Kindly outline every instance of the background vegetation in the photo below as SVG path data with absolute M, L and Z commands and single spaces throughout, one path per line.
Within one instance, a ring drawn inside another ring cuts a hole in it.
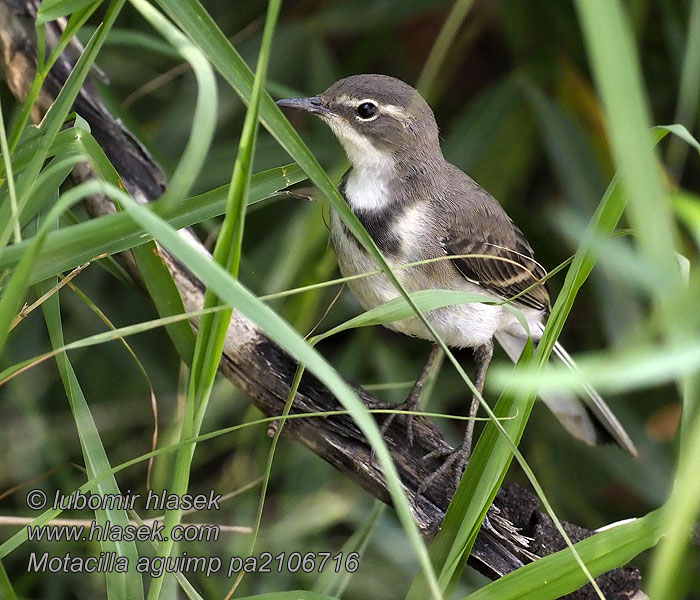
M 422 86 L 440 125 L 445 155 L 497 197 L 528 237 L 543 264 L 551 269 L 574 254 L 609 182 L 619 168 L 626 191 L 635 191 L 635 164 L 644 166 L 644 152 L 618 115 L 637 111 L 634 91 L 619 77 L 616 98 L 606 86 L 605 59 L 630 51 L 621 39 L 614 53 L 605 54 L 605 22 L 570 2 L 487 0 L 457 3 L 468 12 L 463 24 L 449 2 L 434 0 L 324 1 L 285 2 L 274 32 L 265 87 L 274 97 L 314 95 L 348 73 L 383 72 Z M 620 227 L 635 227 L 637 235 L 594 242 L 601 259 L 569 315 L 561 339 L 572 352 L 595 351 L 607 399 L 640 448 L 640 460 L 632 460 L 613 447 L 587 448 L 570 439 L 545 409 L 537 405 L 519 446 L 559 517 L 592 528 L 653 511 L 668 499 L 682 447 L 692 464 L 692 438 L 678 434 L 684 383 L 686 434 L 696 423 L 689 409 L 697 399 L 698 279 L 697 256 L 700 239 L 700 158 L 687 143 L 669 135 L 658 146 L 664 167 L 656 206 L 632 198 Z M 273 464 L 256 551 L 335 551 L 376 516 L 362 553 L 361 570 L 349 579 L 342 598 L 404 598 L 419 562 L 392 510 L 376 515 L 373 500 L 315 456 L 282 438 Z M 71 351 L 69 356 L 112 467 L 150 450 L 153 431 L 152 392 L 157 400 L 161 447 L 175 441 L 187 400 L 187 373 L 163 328 L 127 339 L 134 356 L 119 343 Z M 192 116 L 202 84 L 175 53 L 143 48 L 144 39 L 161 39 L 140 13 L 126 3 L 96 60 L 109 79 L 101 96 L 174 178 L 191 135 Z M 54 362 L 48 361 L 0 386 L 3 425 L 0 437 L 0 491 L 23 487 L 1 498 L 1 515 L 26 515 L 25 492 L 32 488 L 72 490 L 85 483 L 84 460 L 72 411 Z M 257 296 L 338 277 L 335 260 L 327 244 L 325 202 L 283 196 L 248 208 L 238 278 Z M 682 123 L 697 133 L 700 20 L 700 2 L 634 0 L 621 3 L 633 35 L 653 124 Z M 188 473 L 191 491 L 234 492 L 254 483 L 216 513 L 196 515 L 194 521 L 253 527 L 270 444 L 263 424 L 199 443 Z M 378 328 L 362 328 L 335 335 L 317 348 L 342 375 L 377 388 L 384 399 L 402 400 L 428 351 L 428 345 Z M 69 342 L 105 330 L 105 324 L 85 296 L 117 327 L 158 318 L 145 294 L 103 261 L 88 268 L 60 294 L 63 337 Z M 203 167 L 184 196 L 229 184 L 247 107 L 222 78 L 215 91 L 202 100 L 215 109 L 215 134 Z M 26 574 L 28 544 L 2 558 L 17 598 L 101 598 L 106 593 L 103 576 Z M 322 331 L 355 315 L 361 310 L 346 290 L 326 313 L 339 288 L 333 287 L 270 302 L 270 306 L 304 336 L 322 319 Z M 265 25 L 266 2 L 233 3 L 211 0 L 202 3 L 251 68 L 255 68 Z M 201 427 L 205 433 L 261 417 L 227 381 L 216 379 Z M 12 331 L 0 357 L 2 369 L 51 349 L 42 311 L 36 310 Z M 289 115 L 319 162 L 337 180 L 347 165 L 340 147 L 324 125 L 310 117 Z M 437 413 L 464 414 L 470 394 L 454 369 L 445 365 L 435 383 L 428 407 Z M 700 552 L 692 547 L 687 555 L 672 555 L 679 573 L 663 598 L 700 598 Z M 314 576 L 287 573 L 245 576 L 236 596 L 314 587 Z M 261 127 L 253 159 L 254 173 L 290 162 L 289 154 Z M 669 245 L 656 252 L 658 242 L 668 239 L 690 260 L 689 287 L 674 291 L 662 275 L 673 256 Z M 217 545 L 187 545 L 189 554 L 245 555 L 251 535 L 227 532 Z M 445 21 L 458 27 L 434 71 L 424 66 Z M 169 455 L 156 458 L 149 482 L 155 490 L 170 486 L 174 462 Z M 118 474 L 119 489 L 145 492 L 146 462 Z M 203 598 L 222 597 L 230 582 L 196 575 L 189 578 Z M 461 598 L 487 583 L 480 575 L 466 568 L 453 595 Z M 0 98 L 7 129 L 21 110 L 2 85 Z M 214 219 L 197 224 L 196 232 L 212 247 L 222 220 Z M 161 598 L 176 597 L 176 582 L 166 578 Z M 307 183 L 295 191 L 321 201 L 322 196 Z M 440 421 L 454 440 L 460 435 L 458 422 Z M 549 281 L 553 298 L 565 282 L 563 273 Z M 77 206 L 60 224 L 88 218 Z M 651 575 L 648 552 L 633 561 Z M 517 464 L 508 478 L 529 485 Z M 96 26 L 107 14 L 101 6 L 87 23 Z M 455 353 L 461 364 L 471 369 L 471 352 Z M 681 475 L 679 503 L 692 496 Z M 493 406 L 500 390 L 492 386 L 485 396 Z M 54 544 L 50 550 L 59 555 L 75 546 Z M 3 527 L 0 539 L 7 540 L 17 528 Z M 87 25 L 79 35 L 86 43 L 94 29 Z M 6 181 L 1 200 L 9 201 Z

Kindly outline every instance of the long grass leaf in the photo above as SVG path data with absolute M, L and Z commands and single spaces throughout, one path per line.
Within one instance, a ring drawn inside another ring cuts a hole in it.
M 241 313 L 255 323 L 266 335 L 299 360 L 320 379 L 348 410 L 374 449 L 378 462 L 383 468 L 392 499 L 398 507 L 410 535 L 415 535 L 414 544 L 422 545 L 418 531 L 412 519 L 396 469 L 375 423 L 357 397 L 330 365 L 315 351 L 283 320 L 273 311 L 257 299 L 220 266 L 203 255 L 180 237 L 175 230 L 145 207 L 138 205 L 121 190 L 101 182 L 94 181 L 83 184 L 67 193 L 87 195 L 98 193 L 104 193 L 119 201 L 131 215 L 180 261 L 188 265 L 192 272 L 228 304 L 235 306 Z
M 72 366 L 65 354 L 57 354 L 56 360 L 77 428 L 89 477 L 93 478 L 111 469 L 103 444 Z M 130 600 L 144 597 L 141 575 L 132 568 L 123 573 L 107 573 L 107 590 L 110 598 Z M 58 347 L 63 346 L 63 334 L 60 316 L 59 295 L 54 293 L 42 306 L 52 345 Z M 106 540 L 99 542 L 104 552 L 115 552 L 119 556 L 124 556 L 133 567 L 139 561 L 135 541 L 116 541 Z M 108 509 L 96 511 L 96 520 L 104 527 L 107 521 L 123 529 L 130 523 L 125 510 Z M 112 475 L 97 483 L 97 489 L 100 495 L 110 494 L 119 495 L 120 491 L 115 479 Z
M 36 24 L 41 25 L 77 11 L 91 4 L 95 3 L 95 0 L 42 0 L 37 13 Z
M 217 115 L 217 89 L 213 70 L 204 56 L 187 38 L 170 23 L 150 4 L 144 0 L 129 0 L 140 13 L 180 54 L 190 65 L 195 75 L 197 86 L 197 97 L 190 134 L 185 148 L 179 160 L 167 189 L 162 198 L 163 210 L 168 211 L 178 204 L 189 192 L 204 164 L 208 150 L 214 135 Z
M 29 275 L 29 283 L 35 283 L 53 275 L 73 268 L 103 254 L 111 254 L 126 250 L 152 239 L 147 233 L 126 214 L 117 213 L 108 215 L 49 233 Z M 223 186 L 212 191 L 189 198 L 181 202 L 167 217 L 168 222 L 176 228 L 189 226 L 224 213 L 229 186 Z M 274 196 L 281 190 L 306 178 L 302 171 L 293 164 L 261 172 L 252 177 L 248 204 L 257 203 Z M 25 240 L 19 244 L 13 245 L 0 252 L 0 270 L 15 267 L 31 243 L 31 240 Z M 78 157 L 68 159 L 63 168 L 67 174 Z M 158 214 L 165 214 L 159 203 L 155 202 L 150 207 Z
M 619 173 L 624 192 L 629 199 L 628 210 L 630 221 L 639 234 L 636 238 L 641 256 L 658 281 L 655 296 L 666 316 L 667 334 L 673 334 L 674 322 L 670 312 L 669 301 L 678 291 L 681 280 L 673 251 L 676 246 L 676 233 L 669 204 L 666 199 L 655 154 L 648 140 L 649 110 L 643 87 L 639 63 L 631 31 L 620 0 L 576 0 L 591 66 L 605 110 L 612 151 Z
M 268 8 L 250 104 L 245 118 L 228 194 L 226 215 L 213 254 L 213 260 L 237 278 L 241 257 L 245 213 L 250 185 L 253 156 L 257 138 L 258 110 L 265 79 L 273 35 L 282 0 L 269 0 Z M 193 437 L 199 433 L 221 357 L 223 347 L 231 316 L 231 309 L 225 309 L 220 312 L 204 314 L 199 323 L 191 369 L 181 439 Z M 195 446 L 184 448 L 177 454 L 171 488 L 176 493 L 183 493 L 187 491 L 192 458 Z M 166 532 L 179 523 L 182 511 L 174 510 L 165 512 L 164 524 Z M 209 286 L 205 293 L 203 304 L 205 309 L 218 305 L 220 301 L 215 292 Z M 149 590 L 149 599 L 157 599 L 160 595 L 163 579 L 155 578 Z M 168 557 L 173 547 L 172 540 L 167 540 L 158 547 L 159 556 Z M 142 0 L 130 0 L 139 4 Z M 207 64 L 207 71 L 211 72 L 211 67 Z
M 685 51 L 680 81 L 678 97 L 674 121 L 692 129 L 697 118 L 697 109 L 700 98 L 700 0 L 691 0 Z M 687 153 L 687 146 L 676 139 L 672 139 L 669 145 L 667 155 L 669 169 L 678 180 L 682 173 L 682 169 Z
M 426 98 L 430 98 L 433 86 L 439 71 L 462 24 L 475 0 L 456 0 L 449 14 L 445 20 L 427 58 L 419 77 L 416 87 Z
M 0 103 L 0 151 L 2 155 L 5 168 L 7 189 L 9 198 L 9 203 L 11 210 L 11 223 L 14 236 L 14 242 L 17 243 L 21 242 L 21 236 L 17 197 L 11 157 L 6 132 L 4 121 L 4 116 L 1 101 Z
M 8 576 L 3 564 L 0 560 L 0 590 L 2 593 L 5 600 L 17 600 L 17 597 Z
M 88 75 L 98 53 L 105 41 L 110 29 L 120 12 L 126 0 L 112 0 L 101 23 L 88 43 L 58 95 L 47 111 L 39 127 L 40 132 L 44 139 L 17 183 L 18 205 L 22 204 L 25 198 L 31 194 L 37 177 L 41 169 L 49 147 L 58 133 L 71 109 L 72 105 Z M 0 249 L 6 244 L 11 228 L 11 223 L 0 224 Z
M 500 600 L 554 600 L 576 590 L 587 582 L 578 565 L 568 550 L 563 550 L 526 565 L 469 595 L 463 600 L 487 600 L 496 598 Z M 660 511 L 655 511 L 630 523 L 621 524 L 596 534 L 576 544 L 576 549 L 591 571 L 593 575 L 598 576 L 621 564 L 625 564 L 641 552 L 655 545 L 664 532 L 664 523 Z

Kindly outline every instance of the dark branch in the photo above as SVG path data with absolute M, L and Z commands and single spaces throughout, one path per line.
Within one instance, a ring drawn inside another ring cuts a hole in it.
M 537 497 L 519 487 L 510 485 L 498 495 L 489 513 L 488 525 L 482 527 L 469 560 L 470 564 L 492 578 L 497 578 L 529 562 L 532 554 L 543 556 L 564 547 L 563 541 L 547 516 L 540 512 Z M 255 326 L 240 316 L 233 316 L 220 367 L 222 373 L 249 396 L 251 402 L 268 416 L 281 414 L 296 364 L 294 360 L 257 330 Z M 352 479 L 376 498 L 388 503 L 390 498 L 380 471 L 370 459 L 370 448 L 354 422 L 347 415 L 326 418 L 288 420 L 283 431 Z M 448 444 L 429 419 L 416 418 L 414 431 L 415 445 L 409 448 L 403 426 L 393 426 L 387 431 L 386 440 L 406 489 L 416 522 L 427 536 L 433 535 L 442 521 L 452 490 L 449 476 L 438 478 L 420 501 L 416 501 L 415 491 L 424 477 L 436 469 L 439 460 L 423 460 L 424 454 Z M 85 86 L 73 108 L 89 122 L 92 132 L 115 167 L 132 196 L 140 202 L 147 202 L 159 196 L 165 188 L 165 176 L 146 151 L 104 107 L 90 86 Z M 35 64 L 34 21 L 36 2 L 32 0 L 0 0 L 0 47 L 6 80 L 13 93 L 21 102 L 30 86 Z M 341 407 L 324 386 L 311 376 L 304 376 L 292 412 L 297 413 L 337 410 Z M 187 310 L 196 310 L 202 306 L 203 286 L 189 271 L 160 248 L 160 252 L 172 275 Z M 637 569 L 623 567 L 597 578 L 607 598 L 639 598 L 641 581 Z M 57 93 L 72 68 L 69 53 L 62 56 L 46 81 L 33 115 L 35 119 L 41 116 Z M 106 198 L 91 198 L 87 208 L 94 218 L 115 210 Z M 350 384 L 369 408 L 378 402 L 376 398 L 358 386 Z M 592 534 L 587 530 L 567 523 L 569 535 L 578 540 Z M 580 600 L 595 597 L 588 586 L 567 597 Z M 89 169 L 81 166 L 73 175 L 80 180 L 90 177 Z M 57 37 L 58 26 L 51 24 L 47 40 Z M 134 265 L 125 255 L 127 267 L 138 278 Z M 180 233 L 200 244 L 188 230 Z

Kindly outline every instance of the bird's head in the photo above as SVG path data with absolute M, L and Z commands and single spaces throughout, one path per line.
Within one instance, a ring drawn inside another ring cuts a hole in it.
M 326 122 L 343 146 L 354 167 L 379 166 L 397 155 L 405 157 L 424 157 L 439 151 L 438 130 L 433 113 L 427 103 L 417 91 L 409 85 L 395 78 L 377 74 L 365 74 L 352 76 L 339 80 L 318 96 L 292 99 L 284 99 L 277 102 L 279 106 L 297 109 L 316 114 Z

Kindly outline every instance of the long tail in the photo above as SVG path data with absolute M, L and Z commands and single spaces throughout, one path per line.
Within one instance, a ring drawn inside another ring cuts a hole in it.
M 581 391 L 582 399 L 572 392 L 565 391 L 555 392 L 540 392 L 539 396 L 562 424 L 572 435 L 590 445 L 595 445 L 613 441 L 634 457 L 638 456 L 637 448 L 630 437 L 604 400 L 591 386 L 584 384 Z M 513 362 L 518 360 L 527 340 L 503 331 L 496 334 L 496 339 Z M 557 342 L 554 348 L 554 357 L 573 370 L 578 368 L 566 350 Z

